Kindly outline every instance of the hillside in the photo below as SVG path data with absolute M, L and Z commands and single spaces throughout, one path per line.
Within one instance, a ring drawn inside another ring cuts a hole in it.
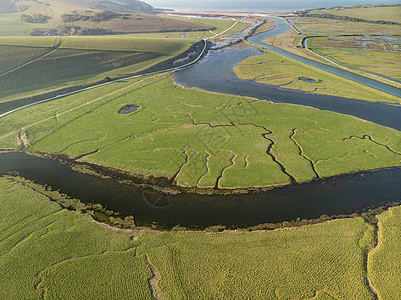
M 182 53 L 189 48 L 193 40 L 176 38 L 161 39 L 157 38 L 137 38 L 133 36 L 117 35 L 118 36 L 62 37 L 0 37 L 0 103 L 9 97 L 17 97 L 21 93 L 29 97 L 53 90 L 70 88 L 74 86 L 89 84 L 101 81 L 106 75 L 113 78 L 135 73 Z
M 137 0 L 125 0 L 121 1 L 111 0 L 100 1 L 88 0 L 45 0 L 41 1 L 31 0 L 21 1 L 23 0 L 0 0 L 0 35 L 6 36 L 37 35 L 55 36 L 56 35 L 98 35 L 145 32 L 159 32 L 190 31 L 209 30 L 214 28 L 193 21 L 157 15 L 152 6 Z
M 120 1 L 112 0 L 108 0 L 104 1 L 92 1 L 91 5 L 93 8 L 111 11 L 124 12 L 142 12 L 149 13 L 153 11 L 154 9 L 152 6 L 142 1 L 134 0 L 118 0 Z

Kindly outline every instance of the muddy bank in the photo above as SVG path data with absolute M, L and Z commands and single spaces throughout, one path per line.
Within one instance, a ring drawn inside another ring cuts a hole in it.
M 193 191 L 175 186 L 168 178 L 155 178 L 150 176 L 134 177 L 130 174 L 87 164 L 73 163 L 69 160 L 52 157 L 47 158 L 31 156 L 21 152 L 12 152 L 8 153 L 0 153 L 0 176 L 16 170 L 21 177 L 34 181 L 37 185 L 49 186 L 54 191 L 67 195 L 72 199 L 79 199 L 86 211 L 98 211 L 92 214 L 97 220 L 123 227 L 132 221 L 134 225 L 162 229 L 178 228 L 220 230 L 227 228 L 272 229 L 287 226 L 299 226 L 336 218 L 362 215 L 369 220 L 376 210 L 399 204 L 401 197 L 401 168 L 394 168 L 372 172 L 352 174 L 318 180 L 303 184 L 295 184 L 266 191 L 249 190 L 247 194 L 225 194 L 218 190 L 219 194 L 199 194 Z

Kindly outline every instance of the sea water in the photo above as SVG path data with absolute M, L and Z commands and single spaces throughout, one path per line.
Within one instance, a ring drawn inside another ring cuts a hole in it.
M 400 0 L 372 0 L 368 1 L 364 0 L 306 0 L 302 1 L 296 0 L 283 0 L 279 1 L 275 0 L 250 0 L 246 1 L 232 0 L 202 0 L 198 1 L 182 0 L 144 0 L 148 3 L 157 8 L 169 8 L 179 10 L 186 10 L 227 11 L 265 12 L 287 12 L 305 9 L 314 8 L 341 6 L 376 4 L 400 4 Z

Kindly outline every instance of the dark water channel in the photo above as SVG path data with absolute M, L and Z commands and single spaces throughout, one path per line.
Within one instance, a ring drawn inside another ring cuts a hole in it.
M 278 18 L 272 18 L 277 26 L 272 30 L 258 34 L 251 37 L 247 39 L 252 43 L 274 52 L 295 60 L 340 76 L 348 79 L 385 92 L 398 97 L 401 97 L 401 89 L 397 88 L 375 80 L 338 68 L 331 66 L 309 59 L 299 56 L 276 47 L 269 45 L 263 42 L 265 40 L 271 37 L 278 36 L 293 29 L 282 19 Z
M 160 225 L 168 228 L 177 225 L 194 228 L 202 228 L 213 225 L 222 225 L 244 227 L 252 226 L 264 223 L 272 223 L 293 220 L 297 218 L 317 218 L 324 214 L 331 215 L 357 212 L 401 199 L 401 168 L 397 168 L 355 175 L 347 175 L 331 179 L 315 181 L 305 184 L 298 184 L 266 192 L 224 196 L 205 196 L 193 194 L 181 194 L 177 196 L 169 196 L 147 189 L 139 188 L 131 184 L 121 184 L 115 179 L 102 179 L 96 176 L 84 174 L 73 171 L 69 165 L 52 160 L 30 156 L 23 153 L 0 153 L 0 175 L 16 170 L 24 177 L 40 184 L 45 184 L 85 203 L 100 203 L 105 207 L 116 212 L 121 212 L 123 216 L 133 215 L 137 225 L 147 226 L 155 222 Z
M 302 105 L 340 113 L 353 116 L 399 130 L 401 130 L 401 106 L 397 106 L 385 103 L 365 101 L 333 96 L 310 93 L 288 89 L 281 87 L 259 83 L 252 80 L 247 80 L 238 78 L 233 69 L 237 65 L 241 62 L 250 57 L 264 53 L 252 47 L 240 45 L 217 50 L 209 51 L 207 55 L 198 64 L 173 74 L 176 83 L 188 87 L 193 87 L 208 91 L 243 96 L 253 97 L 264 100 Z M 288 31 L 287 25 L 284 21 L 280 20 L 273 32 L 267 32 L 256 35 L 257 40 L 250 39 L 251 42 L 263 45 L 270 50 L 271 46 L 266 45 L 262 41 L 269 37 Z M 290 57 L 309 64 L 309 61 L 280 49 L 273 47 L 275 52 L 282 54 L 286 53 Z M 401 95 L 401 90 L 396 88 L 384 85 L 395 94 Z M 375 88 L 380 88 L 383 84 L 363 77 L 363 79 L 378 85 Z M 331 67 L 341 72 L 340 76 L 352 73 Z M 372 98 L 372 101 L 376 101 L 381 100 Z
M 384 103 L 372 102 L 326 95 L 315 94 L 292 90 L 238 78 L 233 69 L 238 64 L 248 58 L 263 53 L 253 47 L 233 46 L 226 48 L 208 52 L 205 58 L 201 60 L 198 64 L 173 74 L 176 83 L 188 87 L 195 87 L 203 90 L 242 96 L 254 97 L 259 99 L 308 106 L 354 116 L 382 125 L 401 130 L 401 106 L 396 106 Z
M 176 196 L 170 196 L 131 184 L 123 184 L 112 178 L 106 179 L 73 171 L 69 165 L 52 160 L 30 156 L 23 153 L 0 153 L 0 175 L 17 170 L 21 176 L 43 185 L 47 185 L 85 203 L 99 203 L 108 209 L 126 216 L 133 215 L 137 225 L 146 226 L 156 223 L 160 226 L 170 228 L 177 225 L 193 228 L 201 228 L 216 225 L 247 227 L 265 223 L 274 223 L 299 219 L 314 219 L 324 215 L 350 214 L 401 200 L 401 168 L 397 168 L 314 181 L 306 184 L 297 184 L 265 192 L 226 196 L 216 195 L 209 196 L 187 193 L 182 193 Z M 266 100 L 304 105 L 351 115 L 383 125 L 401 130 L 401 107 L 379 103 L 369 102 L 324 95 L 311 94 L 239 79 L 233 71 L 234 66 L 249 57 L 262 53 L 253 47 L 232 46 L 222 50 L 210 51 L 200 63 L 174 74 L 176 82 L 188 87 L 195 87 L 210 91 L 253 97 Z

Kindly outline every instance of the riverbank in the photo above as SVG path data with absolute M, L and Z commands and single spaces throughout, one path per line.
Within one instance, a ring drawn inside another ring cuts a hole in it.
M 288 227 L 296 227 L 323 222 L 328 220 L 355 217 L 359 216 L 370 222 L 375 223 L 374 216 L 391 207 L 400 205 L 401 187 L 398 192 L 391 182 L 401 180 L 401 169 L 390 169 L 338 176 L 308 183 L 275 188 L 268 191 L 249 189 L 246 194 L 229 194 L 223 190 L 213 190 L 214 194 L 203 191 L 199 194 L 200 189 L 190 189 L 172 185 L 168 179 L 163 178 L 132 176 L 124 172 L 70 160 L 64 157 L 30 153 L 31 158 L 22 152 L 16 156 L 10 155 L 6 156 L 7 161 L 22 165 L 19 167 L 3 163 L 2 174 L 13 180 L 24 184 L 45 195 L 66 208 L 88 213 L 98 221 L 121 228 L 150 228 L 160 230 L 170 230 L 175 228 L 212 231 L 216 230 L 239 229 L 247 231 Z M 381 189 L 383 193 L 380 200 L 368 195 L 372 189 Z M 59 177 L 69 178 L 69 183 L 60 184 Z M 358 196 L 362 187 L 366 187 L 366 192 Z M 1 153 L 0 161 L 2 161 L 5 153 Z M 31 165 L 28 169 L 22 166 Z M 315 206 L 320 202 L 320 208 Z M 275 222 L 265 222 L 270 219 Z M 345 190 L 348 196 L 344 195 Z
M 287 286 L 280 289 L 280 294 L 288 298 L 299 298 L 312 297 L 316 294 L 348 297 L 352 296 L 358 299 L 373 299 L 365 278 L 381 273 L 380 265 L 371 266 L 367 272 L 365 255 L 374 244 L 375 233 L 373 227 L 360 217 L 329 221 L 319 224 L 274 230 L 206 232 L 180 231 L 161 232 L 134 230 L 115 230 L 98 226 L 89 216 L 60 208 L 46 197 L 23 185 L 0 177 L 0 185 L 5 192 L 0 195 L 3 213 L 0 224 L 0 228 L 9 242 L 3 243 L 0 250 L 4 252 L 0 262 L 3 283 L 10 288 L 0 290 L 0 295 L 4 298 L 14 297 L 27 298 L 31 295 L 42 296 L 45 289 L 47 295 L 72 295 L 78 297 L 83 294 L 95 297 L 100 293 L 112 297 L 117 293 L 122 298 L 133 298 L 139 294 L 145 299 L 152 299 L 152 288 L 148 280 L 160 276 L 156 286 L 164 297 L 180 298 L 181 293 L 198 298 L 221 298 L 228 294 L 236 298 L 246 298 L 250 295 L 255 296 L 255 290 L 262 290 L 260 298 L 273 297 L 284 280 Z M 374 284 L 380 295 L 389 284 L 375 281 Z M 185 281 L 177 285 L 177 277 L 185 276 Z M 387 259 L 388 255 L 377 253 L 376 258 Z M 394 228 L 383 222 L 384 228 L 393 232 Z M 244 274 L 256 274 L 251 270 L 263 270 L 254 276 L 244 276 Z M 107 274 L 101 278 L 85 274 Z M 245 286 L 238 289 L 238 282 L 242 282 Z M 392 254 L 397 255 L 395 246 Z M 388 246 L 384 236 L 384 246 Z M 398 220 L 393 216 L 390 221 Z M 74 289 L 68 292 L 72 284 Z
M 353 73 L 328 65 L 291 53 L 279 48 L 266 44 L 264 41 L 272 37 L 278 36 L 293 30 L 292 28 L 285 20 L 277 18 L 273 18 L 276 24 L 276 28 L 270 31 L 253 36 L 247 39 L 248 41 L 256 45 L 284 56 L 317 68 L 321 69 L 325 71 L 342 77 L 365 85 L 387 93 L 397 97 L 401 97 L 401 90 L 395 87 L 376 80 Z

